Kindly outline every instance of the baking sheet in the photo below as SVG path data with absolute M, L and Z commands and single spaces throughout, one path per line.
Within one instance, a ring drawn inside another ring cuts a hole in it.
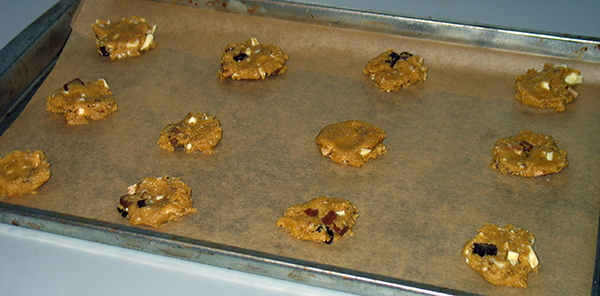
M 598 217 L 597 186 L 598 174 L 598 64 L 495 50 L 390 35 L 239 15 L 144 1 L 84 1 L 73 23 L 73 32 L 56 66 L 18 119 L 0 138 L 0 155 L 15 149 L 43 149 L 52 165 L 53 178 L 40 189 L 38 195 L 1 201 L 18 205 L 97 220 L 118 225 L 127 225 L 114 208 L 127 187 L 144 177 L 168 175 L 179 177 L 191 186 L 198 212 L 167 224 L 159 232 L 343 269 L 461 291 L 491 295 L 523 294 L 530 295 L 589 294 L 594 265 Z M 529 230 L 537 236 L 535 247 L 542 265 L 539 273 L 531 275 L 528 290 L 490 286 L 465 264 L 461 256 L 462 246 L 484 222 L 512 224 Z M 297 241 L 273 224 L 288 206 L 321 195 L 346 197 L 359 207 L 361 215 L 354 229 L 356 234 L 329 245 Z M 515 134 L 524 128 L 552 135 L 569 154 L 570 166 L 559 174 L 533 179 L 507 177 L 487 168 L 495 139 Z M 324 125 L 352 118 L 376 124 L 387 132 L 388 153 L 360 168 L 338 165 L 320 156 L 313 139 Z M 562 113 L 525 107 L 514 100 L 514 77 L 533 67 L 541 68 L 545 62 L 565 63 L 582 71 L 585 83 L 575 88 L 581 95 Z M 104 77 L 110 85 L 120 109 L 105 120 L 92 122 L 85 126 L 67 126 L 62 116 L 45 111 L 45 97 L 76 76 L 86 81 Z M 228 43 L 244 41 L 250 37 L 279 46 L 291 56 L 286 74 L 259 81 L 219 81 L 216 76 L 221 53 Z M 114 20 L 138 14 L 159 25 L 156 35 L 158 47 L 139 58 L 115 61 L 97 57 L 90 24 L 97 18 Z M 164 125 L 181 119 L 190 111 L 208 112 L 221 120 L 225 134 L 214 155 L 162 152 L 155 142 Z M 361 70 L 367 61 L 388 48 L 420 54 L 430 69 L 427 82 L 392 94 L 379 92 Z

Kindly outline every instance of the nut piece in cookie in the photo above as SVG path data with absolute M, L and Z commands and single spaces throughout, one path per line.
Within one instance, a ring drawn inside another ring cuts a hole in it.
M 229 44 L 222 55 L 221 60 L 221 68 L 217 75 L 221 80 L 229 78 L 236 80 L 249 79 L 264 79 L 269 76 L 273 76 L 284 73 L 287 69 L 285 61 L 289 59 L 288 55 L 278 47 L 270 44 L 266 45 L 260 44 L 256 38 L 251 38 L 245 42 Z
M 147 225 L 156 228 L 167 222 L 178 218 L 186 214 L 195 213 L 196 209 L 192 207 L 193 202 L 191 195 L 191 188 L 178 178 L 171 178 L 166 176 L 157 178 L 143 178 L 139 183 L 132 185 L 127 188 L 127 194 L 120 197 L 119 203 L 117 207 L 118 212 L 125 218 L 128 217 L 131 224 L 136 225 Z
M 498 169 L 501 173 L 509 175 L 516 175 L 526 177 L 536 177 L 559 172 L 568 165 L 567 156 L 567 151 L 559 149 L 551 136 L 541 134 L 536 134 L 531 131 L 522 131 L 515 136 L 508 138 L 502 138 L 497 140 L 492 152 L 493 159 L 490 165 L 491 169 Z
M 420 56 L 406 52 L 397 53 L 390 49 L 370 61 L 363 70 L 363 73 L 375 81 L 377 87 L 384 91 L 389 92 L 396 91 L 416 83 L 420 83 L 426 80 L 428 68 L 424 66 L 424 61 Z
M 320 243 L 330 244 L 343 236 L 353 236 L 352 228 L 355 224 L 358 217 L 358 208 L 342 197 L 328 198 L 324 195 L 302 204 L 294 205 L 287 209 L 283 216 L 277 220 L 276 225 L 288 229 L 290 235 L 299 239 Z
M 161 132 L 158 144 L 161 149 L 172 152 L 179 147 L 184 147 L 186 154 L 198 150 L 208 154 L 212 154 L 216 146 L 222 138 L 222 128 L 219 120 L 212 116 L 205 113 L 197 112 L 192 112 L 187 115 L 185 119 L 177 123 L 167 125 Z
M 112 24 L 110 20 L 97 20 L 92 24 L 92 28 L 95 34 L 99 55 L 111 58 L 111 60 L 129 57 L 136 57 L 141 55 L 141 51 L 148 50 L 155 48 L 156 44 L 154 36 L 156 29 L 156 25 L 150 27 L 145 18 L 133 16 L 130 18 L 125 18 Z
M 38 150 L 32 151 L 28 150 L 24 152 L 23 151 L 15 150 L 0 159 L 0 197 L 18 197 L 29 194 L 36 194 L 35 190 L 44 184 L 51 176 L 50 167 L 42 150 Z
M 574 86 L 582 83 L 583 79 L 580 73 L 580 71 L 563 65 L 554 65 L 547 62 L 542 70 L 529 69 L 526 74 L 517 76 L 516 81 L 516 99 L 527 105 L 539 108 L 554 108 L 558 111 L 564 111 L 566 104 L 570 103 L 573 99 L 578 97 L 578 93 L 573 90 Z
M 485 280 L 494 285 L 501 285 L 505 286 L 527 288 L 527 279 L 530 272 L 537 272 L 540 267 L 540 264 L 537 256 L 533 249 L 534 239 L 534 235 L 523 229 L 516 228 L 512 225 L 507 225 L 503 227 L 499 227 L 493 224 L 485 223 L 476 236 L 465 244 L 462 254 L 466 262 L 470 267 L 481 275 Z
M 47 105 L 47 110 L 57 113 L 62 113 L 67 121 L 68 125 L 80 125 L 88 123 L 88 119 L 97 120 L 103 119 L 117 110 L 117 104 L 109 87 L 105 80 L 101 78 L 98 80 L 84 83 L 81 79 L 77 78 L 65 84 L 53 94 L 46 99 Z
M 348 164 L 355 167 L 359 167 L 365 164 L 369 159 L 373 159 L 382 154 L 386 153 L 387 149 L 381 142 L 387 137 L 385 131 L 376 126 L 360 121 L 351 120 L 330 125 L 323 128 L 317 136 L 315 141 L 323 156 L 329 157 L 336 163 Z

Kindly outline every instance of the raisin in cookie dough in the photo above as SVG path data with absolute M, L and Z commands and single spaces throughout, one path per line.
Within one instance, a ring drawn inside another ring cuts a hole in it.
M 516 99 L 527 105 L 539 108 L 554 108 L 558 111 L 564 111 L 567 103 L 571 103 L 573 99 L 578 97 L 578 93 L 573 90 L 574 86 L 582 83 L 583 79 L 580 73 L 580 71 L 563 65 L 554 65 L 547 62 L 542 70 L 529 69 L 526 74 L 517 76 L 516 81 Z
M 264 45 L 259 43 L 256 38 L 251 38 L 245 42 L 229 44 L 222 55 L 221 60 L 221 68 L 217 75 L 221 81 L 230 78 L 235 80 L 252 79 L 264 79 L 269 76 L 273 76 L 284 73 L 287 69 L 285 62 L 289 59 L 288 55 L 275 45 Z
M 363 73 L 375 81 L 377 87 L 384 91 L 389 92 L 396 91 L 416 83 L 420 83 L 426 80 L 428 68 L 424 66 L 424 61 L 420 56 L 406 52 L 397 53 L 390 49 L 370 61 L 363 70 Z
M 0 159 L 0 197 L 18 197 L 29 194 L 36 194 L 36 190 L 51 178 L 50 166 L 46 159 L 44 152 L 40 150 L 30 151 L 23 151 L 15 150 Z
M 359 167 L 365 164 L 368 160 L 376 158 L 380 155 L 386 153 L 387 149 L 381 142 L 387 137 L 385 131 L 376 126 L 361 121 L 351 120 L 330 125 L 323 128 L 317 136 L 315 141 L 323 156 L 328 157 L 336 163 L 348 164 L 355 167 Z
M 158 144 L 161 149 L 172 152 L 179 147 L 183 147 L 186 153 L 190 153 L 197 150 L 209 154 L 213 154 L 215 148 L 222 138 L 222 128 L 219 120 L 212 116 L 205 113 L 197 112 L 190 112 L 183 120 L 177 123 L 167 125 L 161 132 Z
M 193 206 L 193 201 L 191 197 L 191 188 L 178 178 L 173 178 L 167 176 L 155 178 L 147 177 L 142 179 L 139 183 L 129 186 L 126 195 L 121 196 L 117 209 L 124 218 L 128 217 L 130 223 L 134 225 L 146 225 L 157 228 L 167 222 L 197 211 Z
M 568 165 L 567 156 L 567 151 L 559 149 L 551 136 L 542 134 L 537 134 L 531 131 L 525 130 L 510 138 L 502 138 L 497 140 L 492 151 L 493 160 L 489 166 L 493 169 L 498 169 L 501 173 L 509 175 L 516 175 L 526 177 L 536 177 L 559 172 Z
M 77 78 L 65 84 L 53 94 L 46 99 L 48 111 L 64 114 L 68 125 L 80 125 L 89 123 L 88 119 L 97 120 L 103 119 L 117 110 L 117 104 L 109 87 L 105 80 L 101 78 L 100 80 L 84 83 L 81 79 Z
M 347 200 L 341 197 L 329 198 L 325 196 L 321 196 L 302 204 L 294 205 L 287 209 L 283 216 L 277 220 L 276 225 L 288 229 L 290 235 L 301 240 L 330 244 L 343 236 L 353 236 L 352 228 L 355 224 L 358 217 L 358 208 Z
M 133 16 L 130 18 L 125 18 L 112 24 L 110 20 L 97 20 L 92 24 L 92 28 L 95 34 L 98 51 L 99 55 L 108 57 L 112 60 L 130 57 L 135 57 L 140 56 L 142 51 L 152 49 L 156 47 L 154 36 L 156 29 L 156 25 L 149 26 L 145 18 Z
M 512 225 L 507 225 L 503 227 L 488 223 L 485 223 L 483 227 L 479 229 L 478 234 L 471 240 L 466 243 L 463 249 L 463 256 L 466 262 L 470 267 L 481 275 L 485 280 L 494 285 L 501 285 L 505 286 L 526 288 L 528 276 L 530 272 L 537 272 L 540 267 L 539 261 L 537 256 L 533 249 L 534 239 L 534 235 L 523 229 L 516 228 Z

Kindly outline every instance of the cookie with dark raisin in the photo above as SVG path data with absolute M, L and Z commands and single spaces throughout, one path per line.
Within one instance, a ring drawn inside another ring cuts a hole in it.
M 563 65 L 555 65 L 547 62 L 542 70 L 529 69 L 526 74 L 517 76 L 516 81 L 516 99 L 526 105 L 544 109 L 545 108 L 553 108 L 559 111 L 564 111 L 567 104 L 573 101 L 573 99 L 578 97 L 578 93 L 572 89 L 574 86 L 583 82 L 583 79 L 580 71 Z
M 205 113 L 197 112 L 190 112 L 183 120 L 177 123 L 167 125 L 161 132 L 158 144 L 161 149 L 171 152 L 180 147 L 184 149 L 186 153 L 190 153 L 194 151 L 201 151 L 208 154 L 214 153 L 215 148 L 222 138 L 222 128 L 219 120 L 212 116 Z
M 65 84 L 53 94 L 46 99 L 47 105 L 47 110 L 56 113 L 60 113 L 64 115 L 68 125 L 80 125 L 89 123 L 89 119 L 96 120 L 104 119 L 109 115 L 117 110 L 117 104 L 109 87 L 106 81 L 101 78 L 96 81 L 84 83 L 81 79 L 77 78 Z
M 260 44 L 256 38 L 251 38 L 245 42 L 229 44 L 226 48 L 221 58 L 221 68 L 217 74 L 220 80 L 224 80 L 228 78 L 235 80 L 253 79 L 255 80 L 277 75 L 282 74 L 288 69 L 285 63 L 290 57 L 278 47 L 270 44 L 266 45 Z
M 193 200 L 191 197 L 191 188 L 178 178 L 173 178 L 167 176 L 155 178 L 147 177 L 142 179 L 139 183 L 132 185 L 127 188 L 127 194 L 120 197 L 119 203 L 117 209 L 123 218 L 128 218 L 130 223 L 134 225 L 146 225 L 157 228 L 167 222 L 197 211 L 193 206 Z
M 40 150 L 30 151 L 31 150 L 23 151 L 15 150 L 0 159 L 0 197 L 18 197 L 30 194 L 36 194 L 36 190 L 51 178 L 50 166 L 46 159 L 44 152 Z
M 376 86 L 382 90 L 387 92 L 398 91 L 401 89 L 417 83 L 421 83 L 426 80 L 428 68 L 424 66 L 424 60 L 419 56 L 406 52 L 396 53 L 393 49 L 389 49 L 367 63 L 362 72 L 375 81 Z
M 507 225 L 503 227 L 488 223 L 485 223 L 483 227 L 478 230 L 478 234 L 472 239 L 465 244 L 462 254 L 467 264 L 487 281 L 491 284 L 505 286 L 526 288 L 529 273 L 538 271 L 540 267 L 539 261 L 537 256 L 533 249 L 534 239 L 534 235 L 523 229 L 516 228 L 512 225 Z
M 329 125 L 321 129 L 315 140 L 316 144 L 319 148 L 323 156 L 328 157 L 335 163 L 347 164 L 358 168 L 371 159 L 374 159 L 387 152 L 387 148 L 382 142 L 387 136 L 385 131 L 376 126 L 361 121 L 351 120 Z
M 276 225 L 287 229 L 292 237 L 313 242 L 330 244 L 335 241 L 344 236 L 353 236 L 352 228 L 355 224 L 358 217 L 358 208 L 347 200 L 341 197 L 329 198 L 325 196 L 321 196 L 302 204 L 294 205 L 288 208 L 282 217 L 277 220 Z
M 503 174 L 527 177 L 536 177 L 559 172 L 568 165 L 566 150 L 560 150 L 552 137 L 541 133 L 537 134 L 531 131 L 525 130 L 512 137 L 498 139 L 492 151 L 492 155 L 493 159 L 490 165 L 491 168 L 499 170 Z
M 140 56 L 142 51 L 149 50 L 155 48 L 156 44 L 154 36 L 156 29 L 156 25 L 150 26 L 145 18 L 134 16 L 130 18 L 124 18 L 114 23 L 109 20 L 97 20 L 91 25 L 96 37 L 96 43 L 98 50 L 100 56 L 108 57 L 112 60 L 130 57 L 136 57 Z

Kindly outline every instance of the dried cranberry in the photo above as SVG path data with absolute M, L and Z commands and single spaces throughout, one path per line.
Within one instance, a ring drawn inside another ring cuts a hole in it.
M 106 57 L 110 56 L 110 55 L 107 50 L 105 46 L 101 46 L 99 49 L 100 53 L 100 55 Z
M 140 200 L 136 202 L 138 203 L 137 204 L 139 208 L 141 208 L 147 206 L 145 200 Z
M 117 207 L 118 212 L 121 214 L 124 219 L 128 214 L 128 212 L 124 210 L 119 207 Z
M 532 144 L 526 141 L 522 141 L 518 144 L 523 147 L 523 151 L 527 153 L 528 153 L 532 150 L 533 146 Z
M 322 222 L 326 224 L 327 225 L 332 223 L 337 217 L 337 216 L 334 211 L 331 210 L 322 218 Z
M 308 209 L 304 211 L 308 216 L 313 217 L 317 217 L 318 215 L 318 209 Z
M 170 138 L 170 143 L 171 143 L 173 147 L 177 147 L 178 141 L 176 138 Z
M 497 255 L 498 250 L 496 246 L 492 244 L 482 243 L 475 243 L 473 247 L 473 252 L 482 257 L 489 255 L 493 256 Z
M 129 195 L 124 195 L 120 197 L 120 201 L 119 202 L 124 208 L 128 208 L 133 202 L 127 198 L 128 196 Z
M 326 226 L 326 230 L 327 240 L 324 242 L 327 244 L 331 244 L 332 240 L 333 242 L 334 237 L 334 233 L 330 228 Z
M 237 62 L 239 62 L 243 60 L 247 57 L 248 57 L 248 55 L 244 53 L 239 53 L 239 54 L 233 57 L 233 59 Z

